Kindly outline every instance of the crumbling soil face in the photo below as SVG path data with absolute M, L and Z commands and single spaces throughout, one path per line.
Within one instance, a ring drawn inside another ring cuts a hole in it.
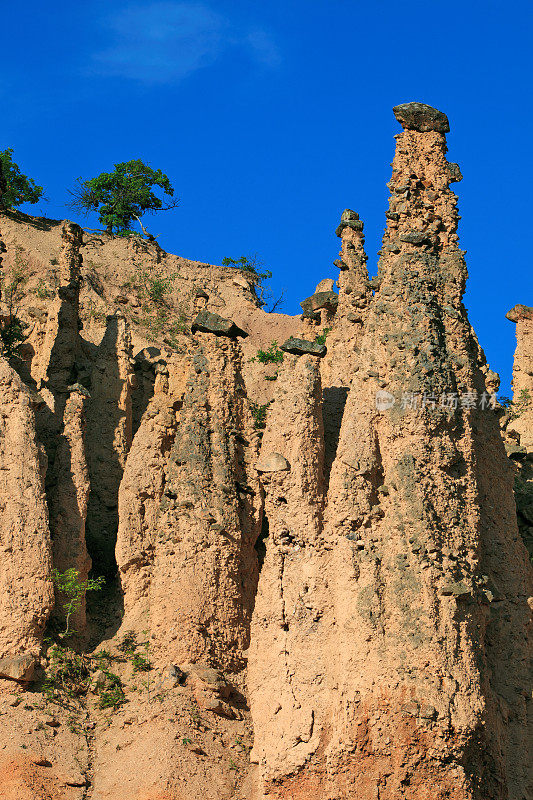
M 237 672 L 243 668 L 257 580 L 257 558 L 254 547 L 261 526 L 261 496 L 257 474 L 253 467 L 257 453 L 257 436 L 245 398 L 240 367 L 242 358 L 238 346 L 229 339 L 199 333 L 195 349 L 191 351 L 185 381 L 179 365 L 171 364 L 146 414 L 127 462 L 120 498 L 121 523 L 117 551 L 126 612 L 123 629 L 145 627 L 149 622 L 154 642 L 162 657 L 176 662 L 200 661 Z
M 518 326 L 513 404 L 505 411 L 493 399 L 499 377 L 490 370 L 462 305 L 467 268 L 458 245 L 456 198 L 448 186 L 461 178 L 459 168 L 446 160 L 446 116 L 422 104 L 405 104 L 394 110 L 405 131 L 398 135 L 378 277 L 368 279 L 362 220 L 349 208 L 341 214 L 338 295 L 327 278 L 302 303 L 302 317 L 266 313 L 259 304 L 252 273 L 178 258 L 137 236 L 126 240 L 16 213 L 1 216 L 3 285 L 1 322 L 16 315 L 29 324 L 27 339 L 9 359 L 0 358 L 0 543 L 4 557 L 0 566 L 0 797 L 77 800 L 294 799 L 523 800 L 532 793 L 530 700 L 531 570 L 523 542 L 533 541 L 531 502 L 531 309 L 518 305 L 508 316 Z M 106 587 L 71 618 L 77 635 L 61 639 L 63 597 L 53 597 L 52 568 L 107 577 Z
M 30 394 L 18 376 L 4 359 L 0 357 L 0 543 L 3 555 L 0 564 L 0 658 L 8 658 L 22 654 L 38 655 L 43 630 L 53 605 L 53 591 L 51 579 L 51 544 L 44 484 L 46 457 L 36 441 L 34 417 Z

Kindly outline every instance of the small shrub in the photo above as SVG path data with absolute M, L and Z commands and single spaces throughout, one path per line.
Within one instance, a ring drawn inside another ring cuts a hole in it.
M 530 392 L 526 389 L 522 389 L 516 401 L 513 401 L 508 398 L 500 398 L 500 403 L 506 406 L 509 413 L 510 420 L 513 420 L 517 418 L 525 411 L 531 403 L 533 398 L 531 397 Z
M 166 298 L 172 289 L 173 280 L 173 276 L 164 277 L 158 276 L 149 276 L 146 281 L 145 287 L 148 298 L 155 303 L 162 303 Z
M 64 704 L 67 698 L 74 698 L 87 693 L 90 681 L 90 671 L 88 662 L 86 657 L 76 653 L 71 649 L 55 644 L 48 649 L 49 665 L 47 669 L 43 687 L 43 693 L 48 700 Z
M 99 709 L 112 708 L 116 709 L 126 702 L 125 695 L 122 686 L 115 686 L 115 687 L 101 691 L 99 695 Z
M 0 337 L 2 344 L 2 349 L 5 356 L 9 358 L 16 354 L 18 346 L 24 341 L 26 337 L 24 333 L 28 326 L 28 324 L 24 322 L 17 316 L 11 316 L 7 321 L 0 323 Z
M 142 655 L 138 654 L 134 654 L 132 658 L 133 670 L 135 672 L 146 672 L 152 670 L 152 665 L 150 661 Z
M 125 633 L 118 647 L 120 651 L 128 655 L 133 655 L 137 647 L 137 636 L 136 632 L 132 630 L 125 631 Z
M 331 330 L 331 328 L 325 328 L 322 332 L 315 337 L 315 343 L 322 345 L 325 345 L 327 336 Z
M 254 357 L 249 361 L 256 362 L 265 364 L 270 363 L 282 363 L 284 359 L 284 354 L 279 347 L 277 342 L 274 339 L 267 350 L 259 349 Z
M 266 416 L 268 407 L 271 403 L 267 403 L 262 405 L 251 401 L 250 404 L 251 413 L 254 420 L 254 424 L 256 429 L 264 429 L 266 426 Z
M 92 300 L 87 303 L 86 309 L 87 317 L 93 320 L 102 324 L 105 324 L 106 320 L 106 313 L 103 309 L 98 307 Z
M 258 271 L 263 267 L 263 263 L 259 258 L 257 254 L 250 256 L 242 256 L 238 259 L 234 259 L 226 257 L 222 259 L 222 266 L 230 266 L 250 272 L 257 277 L 260 281 L 272 278 L 272 273 L 269 269 L 263 272 Z
M 259 255 L 255 254 L 250 256 L 242 256 L 238 259 L 235 259 L 226 257 L 222 259 L 222 266 L 229 266 L 240 269 L 251 274 L 260 305 L 263 307 L 267 304 L 267 299 L 273 301 L 267 313 L 273 313 L 281 304 L 283 300 L 284 291 L 282 291 L 280 296 L 274 301 L 271 290 L 263 283 L 272 278 L 272 272 L 269 270 L 264 270 L 264 263 L 260 260 Z
M 54 295 L 54 291 L 49 288 L 42 278 L 38 284 L 35 290 L 35 294 L 41 299 L 51 299 Z

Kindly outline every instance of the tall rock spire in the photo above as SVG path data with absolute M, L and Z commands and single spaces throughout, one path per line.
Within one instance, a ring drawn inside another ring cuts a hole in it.
M 464 254 L 458 247 L 456 198 L 448 186 L 461 176 L 457 166 L 446 161 L 446 115 L 422 104 L 407 104 L 394 110 L 405 131 L 398 135 L 391 182 L 391 198 L 379 269 L 379 286 L 368 312 L 358 355 L 359 369 L 351 383 L 329 482 L 318 570 L 329 589 L 317 597 L 321 633 L 319 652 L 308 655 L 317 665 L 307 695 L 313 721 L 312 742 L 320 742 L 298 771 L 284 750 L 286 739 L 278 730 L 279 749 L 263 767 L 263 793 L 268 798 L 408 799 L 498 800 L 527 797 L 528 742 L 525 694 L 528 680 L 531 571 L 517 529 L 510 470 L 479 360 L 479 346 L 471 330 L 462 301 L 466 277 Z M 313 674 L 307 662 L 293 666 L 286 679 L 298 685 L 300 677 Z
M 391 201 L 379 270 L 381 284 L 368 317 L 360 357 L 365 368 L 349 396 L 330 484 L 327 526 L 333 550 L 330 568 L 336 576 L 336 679 L 340 697 L 357 696 L 353 707 L 341 699 L 344 721 L 335 748 L 351 788 L 365 798 L 378 790 L 380 798 L 440 796 L 502 798 L 501 783 L 512 786 L 517 798 L 526 788 L 525 733 L 525 698 L 510 689 L 526 683 L 528 565 L 516 530 L 511 479 L 495 416 L 490 407 L 478 361 L 478 348 L 462 304 L 467 268 L 458 245 L 456 199 L 448 185 L 459 178 L 459 167 L 446 161 L 446 116 L 421 104 L 407 104 L 394 110 L 405 131 L 398 135 L 391 182 Z M 513 709 L 506 726 L 497 696 L 511 696 Z M 503 625 L 498 601 L 509 609 Z M 501 667 L 502 660 L 512 662 L 511 672 Z M 499 651 L 499 665 L 492 662 L 494 649 Z M 346 744 L 355 751 L 347 761 Z
M 358 214 L 350 209 L 345 209 L 342 213 L 340 222 L 335 233 L 341 240 L 340 258 L 333 263 L 341 270 L 337 282 L 339 289 L 338 304 L 332 327 L 327 337 L 327 345 L 328 351 L 321 363 L 321 375 L 324 392 L 325 462 L 326 475 L 328 475 L 335 455 L 343 413 L 349 388 L 359 368 L 359 350 L 364 330 L 364 323 L 372 297 L 372 291 L 366 266 L 367 256 L 364 247 L 365 238 L 363 232 L 364 225 Z

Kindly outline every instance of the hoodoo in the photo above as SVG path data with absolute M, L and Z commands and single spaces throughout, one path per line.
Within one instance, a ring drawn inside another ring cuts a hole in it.
M 467 271 L 457 232 L 457 200 L 449 185 L 461 179 L 459 166 L 446 160 L 447 115 L 421 102 L 394 107 L 399 124 L 377 277 L 369 279 L 362 220 L 349 208 L 340 217 L 338 274 L 307 288 L 299 316 L 266 313 L 256 294 L 258 272 L 198 263 L 165 253 L 153 240 L 84 231 L 77 225 L 12 213 L 0 214 L 2 284 L 0 386 L 0 798 L 23 800 L 231 800 L 525 800 L 532 797 L 531 633 L 532 571 L 524 541 L 533 553 L 532 308 L 517 304 L 507 316 L 518 327 L 512 401 L 497 402 L 498 377 L 487 364 L 462 303 Z M 77 599 L 64 630 L 69 597 Z

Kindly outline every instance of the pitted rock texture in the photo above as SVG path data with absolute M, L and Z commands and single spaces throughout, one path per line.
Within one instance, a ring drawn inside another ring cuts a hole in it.
M 250 694 L 253 718 L 261 708 L 261 730 L 254 751 L 262 777 L 258 788 L 264 797 L 363 798 L 484 798 L 525 797 L 529 789 L 528 765 L 523 756 L 529 746 L 525 689 L 529 682 L 530 618 L 531 571 L 518 533 L 511 491 L 513 477 L 505 456 L 495 415 L 487 408 L 484 377 L 479 367 L 479 349 L 461 302 L 467 270 L 457 243 L 456 199 L 449 190 L 450 177 L 444 137 L 439 131 L 420 132 L 408 129 L 398 137 L 393 169 L 391 208 L 379 269 L 379 287 L 367 316 L 359 354 L 359 371 L 350 388 L 329 481 L 323 529 L 308 525 L 317 545 L 298 554 L 299 570 L 321 576 L 304 620 L 313 619 L 312 666 L 304 656 L 289 663 L 283 683 L 288 687 L 305 685 L 305 700 L 297 698 L 297 712 L 285 698 L 281 677 L 269 701 L 264 691 Z M 450 404 L 448 398 L 474 392 L 486 405 Z M 294 721 L 304 716 L 313 722 L 308 731 L 293 733 Z M 387 392 L 392 401 L 385 410 L 376 408 L 377 392 Z M 290 589 L 301 594 L 305 582 L 298 579 Z M 290 623 L 306 628 L 295 611 Z M 295 755 L 304 751 L 305 768 Z M 420 396 L 420 406 L 408 403 Z
M 46 457 L 36 442 L 34 417 L 28 390 L 4 359 L 0 358 L 0 542 L 1 549 L 0 570 L 0 657 L 7 658 L 22 655 L 39 656 L 44 628 L 53 605 L 53 590 L 51 578 L 51 546 L 44 486 L 44 477 L 46 469 Z
M 289 772 L 302 766 L 318 745 L 317 730 L 314 726 L 314 697 L 321 688 L 315 677 L 323 658 L 320 626 L 321 606 L 316 602 L 317 584 L 322 588 L 323 577 L 320 571 L 319 545 L 324 502 L 322 394 L 318 361 L 309 355 L 287 357 L 279 380 L 277 397 L 271 409 L 262 444 L 260 463 L 274 453 L 282 455 L 291 469 L 264 472 L 261 477 L 265 495 L 266 556 L 261 572 L 255 605 L 249 656 L 248 683 L 255 733 L 252 761 L 257 761 L 265 775 Z
M 495 400 L 499 379 L 488 365 L 462 305 L 467 266 L 458 244 L 456 199 L 448 187 L 462 177 L 457 164 L 446 161 L 446 115 L 416 102 L 394 109 L 405 131 L 398 135 L 378 276 L 368 279 L 362 220 L 349 208 L 340 215 L 337 294 L 331 277 L 305 289 L 301 317 L 264 312 L 253 273 L 180 259 L 141 237 L 118 238 L 15 212 L 0 215 L 4 281 L 17 278 L 17 308 L 29 335 L 8 363 L 0 358 L 0 547 L 0 796 L 15 800 L 124 800 L 231 800 L 522 800 L 533 795 L 531 768 L 531 567 L 521 539 L 533 548 L 531 421 L 531 309 L 517 305 L 508 316 L 518 326 L 513 401 L 505 410 Z M 73 617 L 74 636 L 61 634 L 63 597 L 53 597 L 52 568 L 107 578 Z M 258 353 L 285 341 L 282 361 L 264 364 Z M 57 665 L 74 684 L 63 687 Z
M 120 520 L 117 557 L 124 592 L 125 628 L 149 625 L 161 657 L 175 663 L 205 661 L 213 666 L 236 671 L 242 669 L 249 640 L 249 628 L 257 577 L 257 561 L 254 545 L 259 535 L 259 485 L 253 465 L 257 457 L 252 417 L 247 405 L 240 369 L 241 357 L 238 345 L 231 340 L 198 333 L 196 349 L 191 354 L 188 378 L 171 388 L 171 373 L 163 407 L 157 394 L 135 438 L 120 491 Z
M 420 132 L 435 131 L 444 134 L 450 131 L 447 115 L 426 104 L 415 102 L 411 102 L 396 106 L 393 110 L 395 117 L 405 130 L 412 130 Z
M 520 444 L 529 450 L 533 450 L 533 308 L 518 304 L 506 315 L 508 319 L 516 324 L 516 331 L 517 345 L 514 358 L 513 377 L 513 397 L 515 418 L 507 428 L 513 430 L 518 434 Z

